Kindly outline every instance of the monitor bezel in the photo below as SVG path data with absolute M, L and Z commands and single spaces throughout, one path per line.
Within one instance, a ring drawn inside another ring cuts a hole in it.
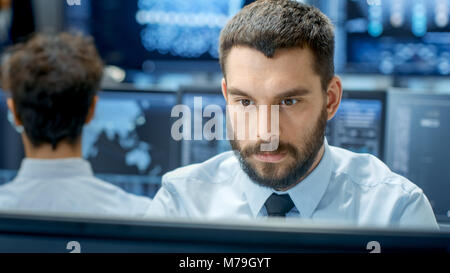
M 304 220 L 294 224 L 281 221 L 260 221 L 250 220 L 233 221 L 219 220 L 215 221 L 187 219 L 112 217 L 88 215 L 37 214 L 14 212 L 1 212 L 0 217 L 0 242 L 5 239 L 9 244 L 0 244 L 0 252 L 56 252 L 67 253 L 65 243 L 74 240 L 80 242 L 83 252 L 168 252 L 233 253 L 251 252 L 255 253 L 318 252 L 351 252 L 368 253 L 367 244 L 372 241 L 380 242 L 382 252 L 448 252 L 450 248 L 450 232 L 421 229 L 405 229 L 346 226 L 342 225 L 328 226 Z M 14 241 L 22 242 L 26 239 L 30 244 L 10 244 Z

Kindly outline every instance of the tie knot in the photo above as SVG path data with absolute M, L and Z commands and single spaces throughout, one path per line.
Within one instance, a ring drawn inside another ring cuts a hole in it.
M 285 217 L 286 213 L 288 213 L 294 206 L 294 204 L 292 200 L 289 195 L 290 194 L 285 194 L 279 195 L 275 193 L 274 193 L 266 200 L 265 205 L 268 215 L 269 216 Z

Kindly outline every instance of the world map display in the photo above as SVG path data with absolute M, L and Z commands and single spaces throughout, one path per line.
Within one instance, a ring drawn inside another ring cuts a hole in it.
M 146 119 L 141 105 L 136 101 L 130 100 L 119 103 L 115 101 L 109 101 L 105 100 L 98 103 L 96 112 L 96 116 L 94 120 L 84 128 L 83 139 L 83 156 L 88 159 L 97 157 L 99 154 L 99 147 L 98 145 L 101 135 L 104 134 L 109 142 L 117 142 L 123 150 L 125 162 L 127 166 L 135 166 L 140 173 L 144 173 L 150 166 L 152 159 L 150 152 L 150 143 L 141 140 L 135 130 L 137 127 L 145 125 Z
M 121 187 L 130 192 L 141 195 L 153 196 L 160 185 L 162 175 L 178 166 L 179 162 L 177 151 L 178 143 L 170 139 L 171 118 L 169 113 L 176 102 L 176 94 L 156 94 L 125 92 L 103 92 L 97 104 L 94 118 L 83 130 L 82 148 L 83 157 L 91 163 L 93 170 L 97 177 Z

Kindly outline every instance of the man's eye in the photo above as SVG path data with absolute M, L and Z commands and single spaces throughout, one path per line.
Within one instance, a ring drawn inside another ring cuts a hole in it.
M 246 99 L 242 99 L 238 101 L 242 104 L 241 105 L 245 106 L 245 107 L 250 105 L 254 103 L 250 100 Z
M 283 105 L 290 106 L 295 104 L 299 102 L 298 101 L 297 99 L 284 99 L 286 100 L 282 100 L 280 104 Z

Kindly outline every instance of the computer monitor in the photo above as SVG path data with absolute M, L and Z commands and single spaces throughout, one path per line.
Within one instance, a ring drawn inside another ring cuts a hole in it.
M 450 141 L 450 94 L 436 94 L 414 93 L 398 90 L 393 90 L 389 92 L 388 101 L 387 124 L 386 162 L 392 170 L 406 177 L 421 188 L 430 201 L 438 221 L 450 224 Z
M 21 161 L 24 157 L 24 153 L 21 136 L 13 127 L 13 120 L 12 115 L 9 111 L 7 107 L 6 102 L 7 97 L 5 93 L 0 89 L 0 185 L 6 183 L 10 181 L 15 177 L 20 166 Z
M 342 101 L 339 109 L 334 118 L 327 123 L 326 134 L 327 140 L 330 145 L 341 147 L 359 153 L 369 153 L 380 158 L 382 161 L 384 156 L 385 112 L 386 92 L 382 91 L 344 91 Z M 210 141 L 204 140 L 195 140 L 183 141 L 182 148 L 182 165 L 184 165 L 202 162 L 220 153 L 231 149 L 228 140 Z M 181 91 L 183 104 L 188 104 L 194 114 L 194 97 L 202 97 L 202 112 L 207 105 L 219 105 L 225 114 L 226 102 L 219 87 L 192 87 L 183 87 Z M 204 125 L 210 118 L 203 118 Z M 224 131 L 225 133 L 226 124 L 223 124 Z
M 329 144 L 350 150 L 359 153 L 369 153 L 383 160 L 384 156 L 385 116 L 386 92 L 382 91 L 355 91 L 345 90 L 343 94 L 342 100 L 338 110 L 334 118 L 327 123 L 326 136 Z
M 154 61 L 184 61 L 193 60 L 214 63 L 217 70 L 221 70 L 218 64 L 218 41 L 221 29 L 225 26 L 226 22 L 246 4 L 254 1 L 238 0 L 138 0 L 125 1 L 119 0 L 83 0 L 83 4 L 78 6 L 65 6 L 65 27 L 69 30 L 80 30 L 94 37 L 98 48 L 104 60 L 109 64 L 115 65 L 130 69 L 147 69 L 154 66 Z M 186 66 L 185 62 L 179 62 L 179 65 Z
M 226 110 L 226 102 L 220 88 L 215 86 L 211 87 L 199 86 L 180 87 L 180 93 L 182 104 L 187 105 L 191 111 L 192 121 L 191 127 L 193 132 L 195 130 L 194 125 L 194 114 L 198 115 L 202 120 L 202 131 L 205 124 L 215 116 L 205 117 L 203 114 L 206 107 L 211 106 L 218 106 L 222 111 L 223 115 L 222 140 L 206 140 L 204 135 L 202 135 L 201 139 L 196 140 L 192 134 L 191 140 L 183 140 L 182 142 L 181 165 L 185 165 L 203 162 L 204 161 L 220 153 L 231 150 L 231 146 L 226 138 L 226 120 L 225 116 Z
M 303 220 L 297 222 L 249 220 L 236 222 L 224 221 L 200 221 L 176 219 L 150 219 L 143 220 L 128 218 L 85 217 L 0 214 L 0 253 L 67 253 L 75 251 L 83 253 L 267 253 L 317 253 L 371 253 L 379 246 L 378 252 L 384 253 L 425 252 L 436 252 L 445 253 L 450 251 L 450 233 L 424 230 L 373 229 L 338 226 L 331 224 L 325 225 Z M 169 272 L 176 271 L 179 263 L 173 264 L 168 263 L 166 268 Z
M 401 75 L 450 75 L 450 2 L 446 0 L 415 0 L 411 1 L 401 0 L 370 0 L 353 0 L 345 1 L 346 7 L 346 20 L 343 26 L 345 35 L 346 53 L 346 71 L 354 73 L 375 73 Z
M 94 118 L 83 130 L 83 156 L 91 163 L 96 176 L 123 188 L 127 191 L 139 195 L 153 197 L 160 186 L 161 176 L 168 171 L 179 166 L 179 144 L 171 138 L 171 125 L 173 121 L 171 114 L 172 107 L 177 104 L 177 93 L 170 91 L 146 90 L 117 90 L 109 89 L 101 91 Z

